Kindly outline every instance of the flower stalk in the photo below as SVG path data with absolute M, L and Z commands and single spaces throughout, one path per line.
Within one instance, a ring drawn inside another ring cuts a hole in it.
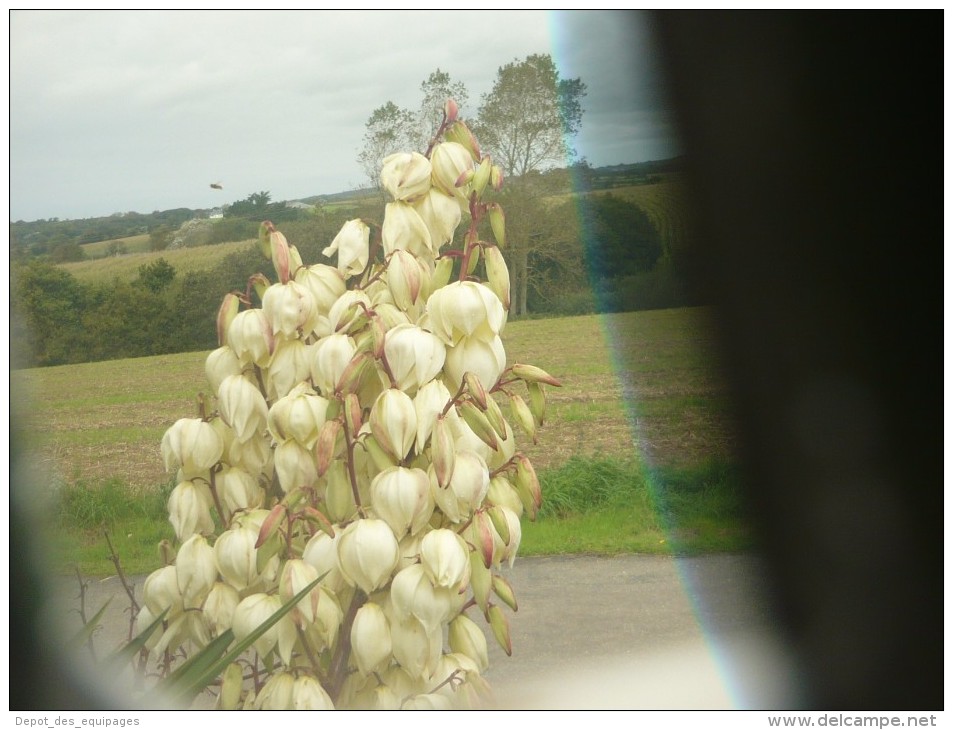
M 542 497 L 538 481 L 494 395 L 506 395 L 513 424 L 535 440 L 542 422 L 544 390 L 560 383 L 539 367 L 507 364 L 502 338 L 509 306 L 502 209 L 492 198 L 502 180 L 491 160 L 483 155 L 451 99 L 426 153 L 398 153 L 385 158 L 380 180 L 390 195 L 381 226 L 358 219 L 348 221 L 323 253 L 337 263 L 305 266 L 295 246 L 269 221 L 261 224 L 259 240 L 263 256 L 274 264 L 279 280 L 273 284 L 260 274 L 250 277 L 245 292 L 227 293 L 216 320 L 220 346 L 207 360 L 206 373 L 216 397 L 200 398 L 200 419 L 181 419 L 162 437 L 162 457 L 179 482 L 169 506 L 179 548 L 168 542 L 169 564 L 149 577 L 147 601 L 136 621 L 141 627 L 161 614 L 165 622 L 147 644 L 162 674 L 170 674 L 179 661 L 234 637 L 257 649 L 246 684 L 235 662 L 219 674 L 220 707 L 294 708 L 472 707 L 485 694 L 486 646 L 482 630 L 463 613 L 476 606 L 504 651 L 513 651 L 503 608 L 516 611 L 515 589 L 498 574 L 502 563 L 516 558 L 522 514 L 534 518 Z M 480 240 L 479 229 L 488 217 L 496 244 Z M 467 211 L 470 218 L 455 248 L 453 240 Z M 528 387 L 526 398 L 513 391 L 520 381 Z

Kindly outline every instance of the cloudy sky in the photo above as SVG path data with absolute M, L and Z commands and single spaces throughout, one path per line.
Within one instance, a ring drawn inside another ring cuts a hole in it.
M 659 75 L 659 64 L 644 15 L 623 11 L 12 11 L 10 18 L 10 220 L 85 218 L 121 212 L 214 207 L 266 189 L 275 201 L 338 192 L 366 184 L 356 160 L 368 115 L 388 99 L 407 109 L 419 107 L 421 82 L 438 67 L 466 85 L 471 102 L 462 113 L 475 116 L 481 95 L 490 91 L 499 66 L 534 53 L 552 53 L 563 78 L 580 77 L 589 87 L 577 151 L 595 166 L 667 158 L 679 152 Z M 224 191 L 211 190 L 211 182 L 222 182 Z

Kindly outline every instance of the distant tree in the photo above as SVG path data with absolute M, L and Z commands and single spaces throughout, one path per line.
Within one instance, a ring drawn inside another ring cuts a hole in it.
M 509 177 L 522 176 L 533 170 L 540 170 L 557 163 L 565 163 L 576 154 L 568 141 L 580 131 L 583 112 L 581 101 L 586 94 L 586 85 L 579 79 L 561 79 L 551 56 L 547 54 L 533 54 L 521 62 L 515 61 L 500 68 L 492 90 L 483 95 L 474 129 L 483 150 L 491 155 L 496 163 L 501 165 Z
M 77 242 L 66 242 L 58 245 L 50 251 L 50 260 L 57 263 L 75 262 L 84 260 L 88 257 L 82 247 Z
M 12 276 L 12 292 L 11 301 L 14 318 L 18 330 L 26 333 L 30 353 L 20 353 L 32 365 L 51 365 L 75 362 L 77 358 L 84 359 L 86 337 L 80 319 L 87 302 L 86 289 L 68 272 L 51 264 L 40 261 L 32 261 L 27 265 L 17 267 Z
M 162 257 L 151 263 L 142 265 L 138 268 L 138 280 L 133 284 L 140 284 L 154 293 L 159 293 L 170 285 L 175 277 L 175 269 Z
M 500 201 L 506 213 L 506 244 L 503 251 L 510 273 L 511 295 L 510 311 L 515 317 L 528 314 L 530 300 L 547 301 L 556 297 L 569 286 L 576 286 L 585 280 L 584 258 L 578 233 L 578 220 L 571 205 L 560 205 L 554 197 L 560 191 L 558 178 L 548 178 L 533 172 L 522 184 L 505 186 L 500 195 Z
M 106 247 L 106 255 L 109 257 L 121 255 L 127 253 L 127 249 L 125 245 L 119 241 L 109 241 Z
M 399 151 L 411 151 L 416 143 L 416 119 L 412 113 L 399 107 L 391 101 L 374 110 L 365 125 L 364 142 L 357 159 L 373 188 L 378 189 L 380 185 L 380 172 L 383 159 L 389 155 Z

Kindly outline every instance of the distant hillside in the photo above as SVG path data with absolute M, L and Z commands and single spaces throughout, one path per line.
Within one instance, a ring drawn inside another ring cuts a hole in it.
M 64 262 L 83 258 L 83 253 L 74 257 L 52 255 L 59 248 L 66 246 L 76 247 L 96 243 L 122 245 L 126 251 L 142 250 L 141 245 L 131 249 L 125 239 L 142 236 L 158 229 L 175 230 L 190 219 L 210 217 L 210 209 L 177 208 L 145 214 L 134 212 L 120 213 L 110 216 L 84 219 L 62 220 L 55 218 L 28 222 L 18 221 L 10 223 L 10 258 L 25 258 L 51 255 L 54 261 Z M 681 171 L 684 166 L 684 157 L 677 157 L 669 159 L 612 165 L 594 168 L 585 165 L 548 171 L 544 174 L 565 175 L 569 172 L 574 173 L 573 189 L 601 190 L 658 183 L 667 174 Z M 367 187 L 334 193 L 309 196 L 285 203 L 297 202 L 338 210 L 344 209 L 377 196 L 376 192 Z

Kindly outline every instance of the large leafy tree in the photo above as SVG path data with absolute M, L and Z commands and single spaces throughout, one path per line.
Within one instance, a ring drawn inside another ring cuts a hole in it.
M 564 277 L 580 269 L 581 258 L 579 248 L 566 246 L 567 228 L 552 225 L 555 219 L 545 200 L 555 193 L 549 180 L 538 174 L 549 167 L 566 165 L 576 154 L 569 141 L 580 131 L 583 113 L 582 100 L 586 93 L 586 85 L 579 79 L 561 79 L 551 56 L 547 54 L 534 54 L 521 61 L 514 61 L 499 68 L 496 80 L 490 92 L 483 95 L 474 128 L 483 149 L 507 173 L 509 195 L 515 198 L 506 208 L 509 215 L 522 217 L 522 231 L 510 226 L 505 253 L 511 276 L 513 315 L 526 314 L 529 291 L 533 289 L 545 299 L 557 271 Z M 575 261 L 570 260 L 569 251 L 577 253 Z
M 547 54 L 534 54 L 521 61 L 514 61 L 499 68 L 493 89 L 482 97 L 475 130 L 483 148 L 508 175 L 520 177 L 532 171 L 539 171 L 558 163 L 567 164 L 576 155 L 569 141 L 580 131 L 583 112 L 581 101 L 586 94 L 586 85 L 579 79 L 561 79 L 551 56 Z

